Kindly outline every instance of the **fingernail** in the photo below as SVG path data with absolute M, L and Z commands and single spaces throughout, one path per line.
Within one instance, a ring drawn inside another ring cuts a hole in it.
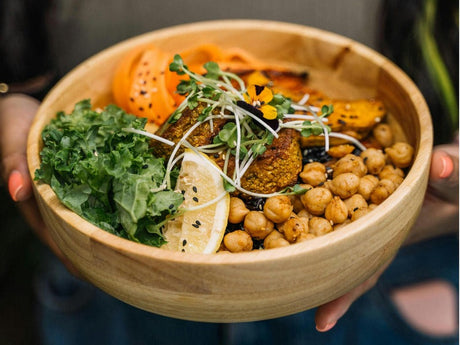
M 24 180 L 21 173 L 19 171 L 15 170 L 9 175 L 8 187 L 11 197 L 15 202 L 20 201 L 20 193 L 23 188 L 24 184 Z
M 449 177 L 452 173 L 454 169 L 454 167 L 453 162 L 449 155 L 445 154 L 444 154 L 440 157 L 441 165 L 441 170 L 439 173 L 439 178 L 443 179 Z
M 322 327 L 316 326 L 317 331 L 322 332 L 326 332 L 333 328 L 336 325 L 337 321 L 332 322 L 325 325 L 327 326 Z

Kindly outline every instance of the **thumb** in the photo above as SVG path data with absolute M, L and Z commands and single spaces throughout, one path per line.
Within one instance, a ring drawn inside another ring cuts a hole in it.
M 24 201 L 29 199 L 32 195 L 32 182 L 28 172 L 26 152 L 27 146 L 27 137 L 31 124 L 39 105 L 38 101 L 28 96 L 18 94 L 8 96 L 2 99 L 0 103 L 0 139 L 1 175 L 4 181 L 8 181 L 8 189 L 13 200 L 16 201 Z
M 454 203 L 458 203 L 459 172 L 458 161 L 458 143 L 453 143 L 451 144 L 438 146 L 434 147 L 432 156 L 430 172 L 429 186 L 430 192 L 442 199 Z

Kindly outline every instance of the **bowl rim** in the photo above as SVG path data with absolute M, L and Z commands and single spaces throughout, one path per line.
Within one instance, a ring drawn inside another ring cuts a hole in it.
M 175 252 L 134 242 L 117 236 L 95 226 L 64 206 L 49 185 L 34 181 L 36 192 L 51 209 L 54 214 L 65 222 L 73 224 L 85 224 L 80 228 L 73 227 L 92 241 L 100 243 L 124 254 L 191 265 L 197 264 L 218 265 L 251 264 L 261 262 L 277 261 L 301 255 L 308 252 L 313 254 L 325 248 L 345 243 L 350 238 L 370 230 L 366 227 L 369 214 L 344 227 L 322 236 L 287 247 L 241 253 L 200 254 Z M 40 106 L 38 115 L 59 95 L 57 91 L 72 79 L 85 71 L 88 65 L 103 60 L 114 51 L 148 42 L 153 38 L 158 39 L 184 30 L 197 32 L 217 27 L 221 29 L 259 29 L 267 32 L 274 29 L 288 33 L 295 33 L 299 35 L 320 36 L 322 41 L 341 42 L 346 45 L 352 43 L 351 49 L 360 55 L 371 57 L 396 80 L 403 81 L 404 86 L 418 115 L 420 126 L 425 128 L 424 133 L 432 133 L 431 116 L 427 105 L 421 93 L 410 78 L 397 66 L 378 52 L 356 41 L 332 32 L 299 24 L 268 20 L 228 19 L 197 22 L 177 25 L 149 32 L 129 38 L 103 50 L 84 61 L 69 72 L 53 87 Z M 409 180 L 420 178 L 429 164 L 433 140 L 432 134 L 419 140 L 412 166 L 404 180 L 394 193 L 378 207 L 387 212 L 371 213 L 377 223 L 388 212 L 399 206 L 405 194 L 410 188 Z M 40 134 L 44 124 L 37 115 L 28 136 L 28 154 L 29 172 L 33 181 L 37 160 L 30 156 L 38 155 Z

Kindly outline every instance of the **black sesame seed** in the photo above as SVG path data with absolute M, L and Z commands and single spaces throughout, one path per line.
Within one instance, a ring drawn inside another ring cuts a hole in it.
M 169 206 L 169 209 L 173 209 L 174 207 L 173 203 L 172 205 L 171 203 Z
M 181 190 L 181 193 L 184 195 L 186 191 L 185 190 Z
M 194 224 L 191 225 L 194 226 L 192 227 L 199 228 L 199 225 L 194 223 Z
M 134 102 L 134 98 L 132 97 L 130 97 L 130 101 L 133 102 Z
M 143 90 L 142 91 L 141 89 L 140 94 L 143 95 L 147 94 L 147 91 Z
M 356 211 L 360 208 L 357 207 L 356 206 L 353 210 L 354 213 Z
M 148 168 L 148 164 L 144 164 L 142 167 L 142 169 L 147 169 Z
M 202 223 L 198 220 L 196 220 L 196 224 L 200 226 L 201 224 Z
M 199 200 L 197 197 L 193 197 L 193 201 L 198 202 Z
M 143 107 L 139 107 L 139 110 L 142 111 L 145 109 Z
M 197 187 L 195 186 L 193 186 L 192 189 L 196 194 L 197 192 Z
M 150 104 L 148 105 L 149 109 L 152 108 L 152 103 L 148 103 Z
M 219 154 L 217 153 L 216 153 L 212 156 L 216 159 L 219 158 Z
M 183 246 L 186 246 L 187 242 L 187 241 L 185 238 L 182 243 Z

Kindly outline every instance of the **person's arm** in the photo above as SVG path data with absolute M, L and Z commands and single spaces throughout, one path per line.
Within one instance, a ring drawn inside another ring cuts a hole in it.
M 11 197 L 15 202 L 29 224 L 43 242 L 50 247 L 53 251 L 66 265 L 74 274 L 76 271 L 64 256 L 50 236 L 40 214 L 33 194 L 32 185 L 32 181 L 28 170 L 26 153 L 27 147 L 27 137 L 31 124 L 39 106 L 39 101 L 29 96 L 22 94 L 13 94 L 0 97 L 0 169 L 1 177 L 7 185 Z

